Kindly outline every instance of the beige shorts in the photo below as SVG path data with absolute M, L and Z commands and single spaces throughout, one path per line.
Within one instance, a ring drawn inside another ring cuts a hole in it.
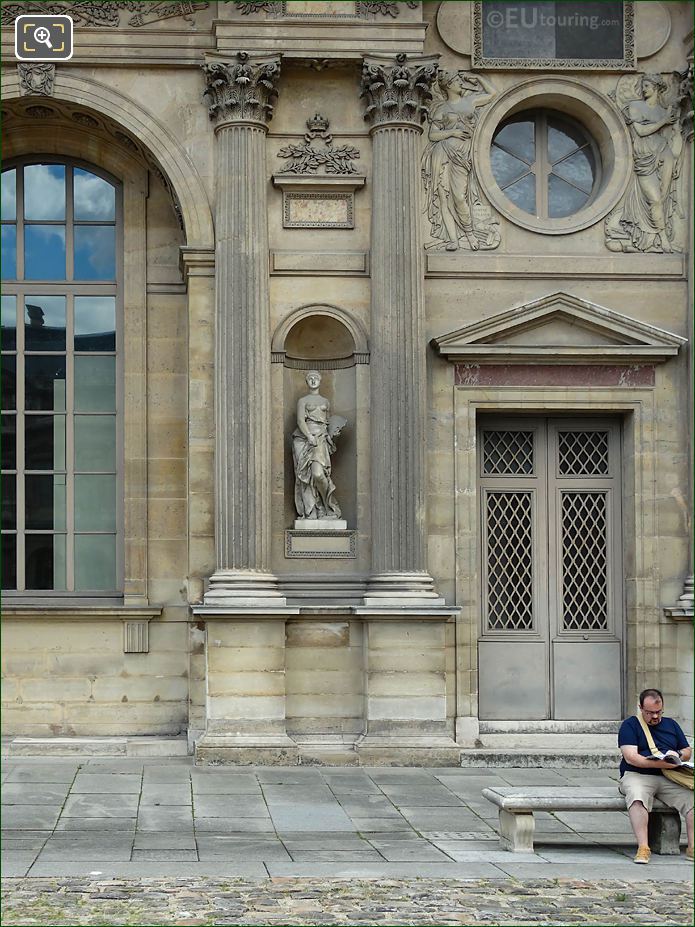
M 651 812 L 654 798 L 658 798 L 665 804 L 679 811 L 684 816 L 694 808 L 693 791 L 671 781 L 662 775 L 655 775 L 643 774 L 627 771 L 621 778 L 618 786 L 619 790 L 626 798 L 626 804 L 628 808 L 637 800 L 641 801 L 647 810 Z

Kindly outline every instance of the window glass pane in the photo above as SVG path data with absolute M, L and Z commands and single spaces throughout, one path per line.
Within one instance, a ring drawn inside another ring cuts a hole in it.
M 578 187 L 589 195 L 592 191 L 595 175 L 595 161 L 592 150 L 587 147 L 575 153 L 554 165 L 553 172 L 565 180 Z
M 16 355 L 3 355 L 1 360 L 2 368 L 2 406 L 3 410 L 11 410 L 16 408 Z
M 25 279 L 36 280 L 64 280 L 66 276 L 65 269 L 65 228 L 61 226 L 37 225 L 25 226 Z
M 116 531 L 116 495 L 115 488 L 116 480 L 115 476 L 75 475 L 75 527 L 77 531 Z
M 581 130 L 579 126 L 552 118 L 548 118 L 548 154 L 551 162 L 558 161 L 585 144 L 588 140 L 586 133 Z
M 11 220 L 16 218 L 16 169 L 8 170 L 2 172 L 1 199 L 1 218 L 5 220 Z
M 27 470 L 65 470 L 65 416 L 26 415 L 25 420 L 25 465 Z
M 25 347 L 27 351 L 64 351 L 66 344 L 66 298 L 62 296 L 25 296 Z
M 16 577 L 16 536 L 3 534 L 1 539 L 2 555 L 2 589 L 16 589 L 17 584 Z
M 2 279 L 12 280 L 17 278 L 16 263 L 16 226 L 3 225 L 1 232 L 1 249 Z
M 62 590 L 66 588 L 65 552 L 66 548 L 65 535 L 39 534 L 27 534 L 25 540 L 25 578 L 26 588 L 30 590 L 49 589 Z
M 116 467 L 116 421 L 114 416 L 94 415 L 87 416 L 79 415 L 75 417 L 75 469 L 81 471 L 114 471 Z
M 4 295 L 1 298 L 1 309 L 0 322 L 2 338 L 2 350 L 14 350 L 16 347 L 16 296 Z
M 56 164 L 35 164 L 24 167 L 24 187 L 25 219 L 34 220 L 58 220 L 65 219 L 65 166 Z
M 75 344 L 75 351 L 115 351 L 115 297 L 109 296 L 102 297 L 94 296 L 76 297 L 74 306 Z
M 535 162 L 535 120 L 529 119 L 512 121 L 508 123 L 495 133 L 493 141 L 515 156 L 525 161 L 529 165 Z
M 529 166 L 524 162 L 505 152 L 493 145 L 491 151 L 491 165 L 493 174 L 499 186 L 503 189 L 509 184 L 518 179 L 529 171 Z
M 115 226 L 74 226 L 74 280 L 115 280 Z
M 1 511 L 2 529 L 16 530 L 16 479 L 15 475 L 3 474 L 1 478 L 2 498 Z
M 535 175 L 529 174 L 520 180 L 506 187 L 504 192 L 507 197 L 521 209 L 531 214 L 535 214 Z
M 29 355 L 25 357 L 25 406 L 27 410 L 51 410 L 60 411 L 65 409 L 66 367 L 65 356 L 59 355 L 33 356 Z
M 109 356 L 75 356 L 75 410 L 80 412 L 103 411 L 109 412 L 115 411 L 115 357 Z
M 74 168 L 74 220 L 83 220 L 94 221 L 115 219 L 115 189 L 112 184 L 94 174 L 79 168 Z
M 75 587 L 77 591 L 94 590 L 114 590 L 116 586 L 116 544 L 114 535 L 75 535 Z
M 16 469 L 16 416 L 12 415 L 2 415 L 1 438 L 2 469 Z
M 562 217 L 570 215 L 578 211 L 589 200 L 589 195 L 569 185 L 551 173 L 548 180 L 549 218 Z
M 26 475 L 25 480 L 25 511 L 26 525 L 27 529 L 48 530 L 65 530 L 66 494 L 66 477 L 64 473 L 54 475 Z

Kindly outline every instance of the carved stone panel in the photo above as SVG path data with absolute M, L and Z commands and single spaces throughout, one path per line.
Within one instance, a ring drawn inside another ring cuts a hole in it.
M 17 64 L 22 95 L 41 95 L 52 96 L 54 91 L 54 84 L 56 68 L 54 64 L 50 63 L 29 62 Z
M 496 94 L 492 86 L 484 77 L 463 71 L 440 71 L 433 92 L 433 101 L 428 111 L 428 144 L 423 154 L 421 168 L 425 191 L 426 212 L 431 228 L 432 241 L 425 246 L 430 250 L 492 250 L 500 244 L 499 224 L 482 193 L 475 174 L 473 138 L 478 119 L 478 109 L 488 104 Z
M 683 73 L 627 75 L 620 78 L 613 97 L 631 134 L 633 169 L 624 198 L 605 219 L 606 246 L 611 251 L 634 252 L 685 252 L 687 239 L 687 226 L 685 218 L 687 203 L 687 142 L 691 129 L 692 109 L 692 68 Z

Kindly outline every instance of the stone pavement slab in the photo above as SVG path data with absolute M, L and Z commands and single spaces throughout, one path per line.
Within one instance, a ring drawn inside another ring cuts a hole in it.
M 692 868 L 681 858 L 654 856 L 649 867 L 636 867 L 631 861 L 633 845 L 626 812 L 538 813 L 534 854 L 511 854 L 499 848 L 496 809 L 480 795 L 491 784 L 535 786 L 542 781 L 591 789 L 616 785 L 614 776 L 601 770 L 583 780 L 576 769 L 338 769 L 311 767 L 194 768 L 190 760 L 120 760 L 97 758 L 51 764 L 22 757 L 11 764 L 4 800 L 5 875 L 86 879 L 95 871 L 105 878 L 213 877 L 365 879 L 519 879 L 576 877 L 604 881 L 614 876 L 628 884 L 642 884 L 646 872 L 685 883 L 692 877 Z

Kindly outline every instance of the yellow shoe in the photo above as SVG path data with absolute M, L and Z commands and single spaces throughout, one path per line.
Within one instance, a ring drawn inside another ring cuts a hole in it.
M 692 860 L 695 858 L 693 846 L 688 846 L 686 849 L 685 855 L 687 859 Z
M 641 864 L 648 864 L 650 860 L 651 856 L 651 852 L 649 846 L 643 845 L 639 846 L 636 854 L 633 860 L 634 863 Z

